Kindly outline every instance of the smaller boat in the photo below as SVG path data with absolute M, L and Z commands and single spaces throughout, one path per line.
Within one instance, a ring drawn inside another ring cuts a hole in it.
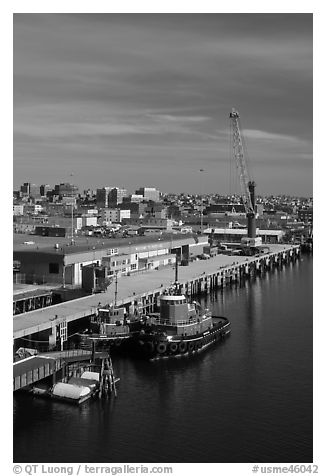
M 30 393 L 35 396 L 51 398 L 55 400 L 60 400 L 65 402 L 79 405 L 90 399 L 98 394 L 100 390 L 100 373 L 91 371 L 85 371 L 78 377 L 71 377 L 65 381 L 60 381 L 51 386 L 45 384 L 40 382 L 25 389 Z
M 130 335 L 130 323 L 125 314 L 125 308 L 121 308 L 110 306 L 111 307 L 98 309 L 97 314 L 91 318 L 90 329 L 83 333 L 79 334 L 81 348 L 92 348 L 92 344 L 95 344 L 97 350 L 103 350 L 109 348 L 118 348 L 124 340 L 129 339 Z
M 125 307 L 117 307 L 117 279 L 116 277 L 115 303 L 103 308 L 99 308 L 94 316 L 91 316 L 90 329 L 82 333 L 78 333 L 79 340 L 78 344 L 81 348 L 88 349 L 95 348 L 98 350 L 105 350 L 118 351 L 123 343 L 130 338 L 131 332 L 139 330 L 141 324 L 140 320 L 134 319 L 131 320 L 126 311 Z
M 77 364 L 72 364 L 73 368 L 66 367 L 67 373 L 59 382 L 51 384 L 45 379 L 28 386 L 20 390 L 30 393 L 35 396 L 53 399 L 79 405 L 94 397 L 99 396 L 99 398 L 113 394 L 117 397 L 116 384 L 121 378 L 116 378 L 114 374 L 113 367 L 110 355 L 108 353 L 102 356 L 99 363 L 88 364 L 86 371 L 84 366 L 75 368 L 73 367 Z M 100 370 L 99 371 L 91 370 L 92 368 Z

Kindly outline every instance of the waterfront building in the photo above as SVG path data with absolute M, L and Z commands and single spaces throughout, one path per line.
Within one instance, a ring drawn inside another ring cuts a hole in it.
M 108 276 L 126 274 L 134 272 L 138 270 L 138 253 L 122 253 L 124 254 L 105 256 L 102 259 L 102 265 L 108 268 Z
M 247 236 L 247 228 L 225 228 L 208 228 L 203 231 L 203 234 L 213 236 L 220 241 L 235 242 L 240 243 L 242 238 Z M 263 230 L 256 228 L 256 236 L 262 238 L 262 243 L 277 243 L 281 242 L 285 234 L 284 230 Z
M 115 255 L 128 255 L 137 254 L 137 260 L 144 259 L 153 263 L 150 267 L 156 267 L 154 257 L 161 256 L 159 260 L 162 266 L 165 262 L 163 255 L 177 253 L 181 259 L 188 259 L 190 255 L 201 254 L 204 245 L 208 245 L 208 237 L 177 235 L 164 237 L 163 235 L 158 239 L 154 237 L 129 237 L 129 239 L 113 239 L 101 242 L 89 240 L 85 238 L 78 244 L 64 244 L 58 237 L 57 242 L 44 246 L 44 240 L 52 240 L 48 238 L 33 236 L 33 241 L 28 245 L 21 243 L 14 246 L 14 259 L 20 263 L 20 272 L 25 278 L 26 283 L 56 283 L 64 285 L 82 286 L 82 268 L 87 265 L 94 264 L 100 266 L 104 257 Z M 135 263 L 131 260 L 130 265 Z

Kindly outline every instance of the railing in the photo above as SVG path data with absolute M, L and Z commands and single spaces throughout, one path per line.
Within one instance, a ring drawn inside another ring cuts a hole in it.
M 172 322 L 169 320 L 164 320 L 157 318 L 151 318 L 155 320 L 155 324 L 159 325 L 170 326 L 188 326 L 200 323 L 210 319 L 211 318 L 211 314 L 209 312 L 209 315 L 203 315 L 199 317 L 200 316 L 196 316 L 191 320 L 192 319 L 182 320 L 178 320 L 174 322 Z

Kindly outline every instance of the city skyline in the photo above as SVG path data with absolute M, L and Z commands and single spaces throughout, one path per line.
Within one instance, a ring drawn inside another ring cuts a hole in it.
M 37 184 L 33 182 L 24 182 L 16 187 L 17 190 L 13 193 L 21 192 L 25 186 L 34 186 L 38 188 L 49 187 L 48 191 L 54 192 L 56 187 L 60 185 L 69 185 L 75 188 L 78 195 L 82 196 L 89 192 L 93 192 L 95 198 L 95 196 L 97 191 L 107 188 L 112 189 L 119 189 L 125 190 L 128 196 L 134 196 L 139 188 L 147 188 L 151 190 L 154 190 L 159 193 L 163 196 L 183 196 L 181 195 L 190 196 L 215 196 L 213 195 L 224 197 L 238 197 L 241 201 L 241 193 L 225 194 L 225 195 L 212 192 L 213 193 L 209 193 L 204 191 L 202 194 L 189 192 L 188 193 L 180 192 L 167 192 L 150 187 L 143 187 L 137 186 L 133 189 L 126 189 L 124 186 L 120 187 L 115 185 L 111 186 L 95 187 L 96 188 L 88 187 L 79 187 L 78 183 L 62 182 L 59 184 L 52 184 L 48 183 L 44 184 Z M 275 194 L 256 194 L 257 197 L 265 198 L 267 199 L 273 197 L 283 197 L 297 199 L 301 198 L 309 200 L 313 200 L 313 195 L 310 196 L 306 195 L 301 196 L 297 195 Z
M 257 195 L 279 195 L 312 196 L 312 14 L 53 14 L 14 14 L 14 188 L 29 180 L 35 184 L 69 182 L 73 173 L 73 181 L 81 188 L 99 188 L 106 185 L 121 186 L 133 191 L 139 185 L 156 187 L 165 193 L 234 193 L 238 191 L 235 166 L 231 161 L 228 114 L 233 106 L 239 110 L 253 178 L 257 181 Z

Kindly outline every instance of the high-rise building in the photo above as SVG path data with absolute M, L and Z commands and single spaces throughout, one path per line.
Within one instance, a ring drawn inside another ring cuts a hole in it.
M 109 194 L 113 187 L 111 187 L 107 186 L 96 190 L 96 203 L 98 208 L 108 208 L 109 204 Z
M 30 197 L 35 198 L 39 198 L 40 196 L 40 186 L 35 184 L 30 184 L 30 191 L 29 193 Z
M 140 195 L 144 197 L 144 200 L 151 200 L 155 202 L 160 200 L 160 191 L 155 188 L 146 187 L 142 187 L 135 191 L 136 196 L 137 195 Z
M 116 187 L 111 190 L 110 189 L 108 200 L 108 206 L 112 208 L 112 207 L 116 207 L 118 205 L 123 202 L 123 198 L 128 196 L 128 190 Z
M 20 188 L 21 191 L 23 196 L 28 197 L 35 198 L 39 198 L 40 196 L 40 188 L 38 185 L 25 182 Z
M 49 184 L 44 184 L 40 186 L 40 193 L 42 197 L 43 197 L 47 196 L 47 192 L 49 192 L 53 189 L 52 188 Z
M 21 192 L 22 192 L 23 196 L 29 196 L 30 194 L 30 185 L 32 184 L 28 183 L 24 183 L 20 188 Z

